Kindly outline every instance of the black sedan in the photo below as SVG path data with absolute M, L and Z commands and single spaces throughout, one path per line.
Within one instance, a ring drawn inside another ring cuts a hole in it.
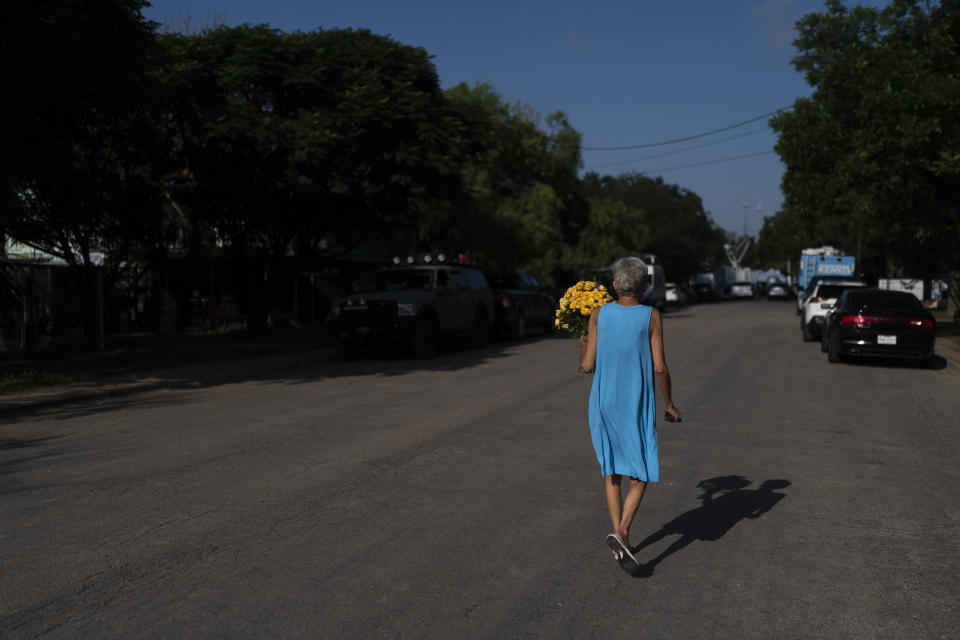
M 827 314 L 822 335 L 822 350 L 827 353 L 829 362 L 835 363 L 847 356 L 882 357 L 892 357 L 926 361 L 933 355 L 935 339 L 935 321 L 932 314 L 923 309 L 916 297 L 909 293 L 874 289 L 851 289 L 844 292 L 838 300 L 836 307 Z

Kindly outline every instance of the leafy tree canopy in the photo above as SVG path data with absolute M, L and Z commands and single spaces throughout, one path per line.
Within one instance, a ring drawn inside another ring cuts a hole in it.
M 665 183 L 662 178 L 652 178 L 636 173 L 624 173 L 617 177 L 589 173 L 584 176 L 584 192 L 591 202 L 592 210 L 586 237 L 598 239 L 578 256 L 583 267 L 604 266 L 623 255 L 645 252 L 654 253 L 662 260 L 669 278 L 682 280 L 691 277 L 705 268 L 712 268 L 722 255 L 725 236 L 703 208 L 701 198 L 694 193 L 675 185 Z M 618 212 L 620 231 L 613 231 L 607 218 L 613 210 Z M 617 242 L 601 242 L 598 237 L 613 233 L 619 237 Z M 594 253 L 597 247 L 607 247 Z
M 446 98 L 462 123 L 469 160 L 463 165 L 462 174 L 466 197 L 424 229 L 432 244 L 463 247 L 484 261 L 491 271 L 521 269 L 548 283 L 566 277 L 571 251 L 587 218 L 587 203 L 581 194 L 579 177 L 581 135 L 573 129 L 562 111 L 543 119 L 527 105 L 506 103 L 489 85 L 468 86 L 461 83 L 447 91 Z
M 11 0 L 0 9 L 0 41 L 3 45 L 0 72 L 9 99 L 3 101 L 0 123 L 0 188 L 4 189 L 2 229 L 14 239 L 59 256 L 71 264 L 89 265 L 91 251 L 107 240 L 120 253 L 138 219 L 129 212 L 156 209 L 152 172 L 162 166 L 162 150 L 157 146 L 148 107 L 153 95 L 147 72 L 155 54 L 152 24 L 140 14 L 147 3 L 140 0 L 97 1 L 93 0 Z
M 823 12 L 807 14 L 798 24 L 795 65 L 814 89 L 812 96 L 796 100 L 793 110 L 779 114 L 770 121 L 780 137 L 775 148 L 787 167 L 783 182 L 788 214 L 794 217 L 807 237 L 857 252 L 875 273 L 885 271 L 888 260 L 905 266 L 914 276 L 929 277 L 960 266 L 960 213 L 956 199 L 960 169 L 960 19 L 957 3 L 894 0 L 884 7 L 846 7 L 838 0 L 829 0 Z
M 283 255 L 292 247 L 304 254 L 331 240 L 344 247 L 363 239 L 377 227 L 391 226 L 395 234 L 415 234 L 416 214 L 432 200 L 458 190 L 457 160 L 450 155 L 457 133 L 452 115 L 445 110 L 434 67 L 427 52 L 363 30 L 339 30 L 284 33 L 264 25 L 221 28 L 194 36 L 162 35 L 170 60 L 160 74 L 172 97 L 183 165 L 192 183 L 187 196 L 196 213 L 213 224 L 237 250 L 255 254 Z

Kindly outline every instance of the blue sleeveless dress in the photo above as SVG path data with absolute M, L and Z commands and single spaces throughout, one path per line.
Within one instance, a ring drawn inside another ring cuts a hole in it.
M 630 307 L 609 303 L 600 308 L 598 319 L 597 357 L 588 410 L 591 437 L 603 475 L 618 474 L 656 483 L 659 479 L 653 363 L 649 340 L 649 329 L 652 307 L 641 305 Z

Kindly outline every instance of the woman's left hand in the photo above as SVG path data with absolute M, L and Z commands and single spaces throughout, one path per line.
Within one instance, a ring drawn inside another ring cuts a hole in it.
M 670 422 L 681 422 L 682 418 L 680 410 L 676 406 L 672 405 L 667 406 L 665 412 L 665 419 Z

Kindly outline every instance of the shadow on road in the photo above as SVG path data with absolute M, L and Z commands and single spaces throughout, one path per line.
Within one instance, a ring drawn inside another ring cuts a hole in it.
M 946 369 L 948 365 L 947 359 L 939 355 L 934 354 L 928 361 L 918 361 L 901 358 L 880 358 L 868 357 L 856 358 L 844 357 L 842 364 L 887 368 L 925 369 L 939 371 Z
M 25 465 L 57 455 L 54 451 L 47 449 L 51 442 L 57 440 L 58 436 L 43 437 L 26 439 L 0 439 L 0 476 L 10 474 Z
M 766 513 L 787 494 L 776 491 L 790 486 L 791 482 L 781 479 L 766 480 L 756 489 L 747 489 L 753 483 L 743 476 L 729 475 L 702 480 L 697 486 L 704 491 L 700 497 L 703 505 L 678 516 L 632 548 L 633 554 L 669 536 L 679 536 L 669 547 L 654 558 L 637 567 L 630 567 L 634 577 L 648 577 L 653 574 L 655 567 L 668 557 L 678 552 L 697 540 L 708 542 L 719 540 L 735 525 L 742 520 L 755 519 Z
M 160 390 L 193 390 L 245 382 L 304 384 L 341 377 L 397 376 L 416 371 L 454 371 L 471 368 L 493 360 L 512 356 L 517 346 L 545 340 L 570 340 L 566 335 L 533 333 L 520 340 L 495 340 L 482 349 L 471 349 L 461 341 L 442 342 L 438 355 L 434 358 L 423 360 L 413 358 L 401 349 L 365 352 L 354 360 L 342 362 L 334 359 L 332 349 L 306 351 L 295 354 L 183 364 L 183 366 L 132 372 L 109 379 L 98 379 L 70 384 L 62 393 L 38 394 L 34 397 L 0 396 L 0 420 L 59 419 L 106 412 L 134 405 L 173 403 L 171 398 L 147 401 L 138 396 Z

